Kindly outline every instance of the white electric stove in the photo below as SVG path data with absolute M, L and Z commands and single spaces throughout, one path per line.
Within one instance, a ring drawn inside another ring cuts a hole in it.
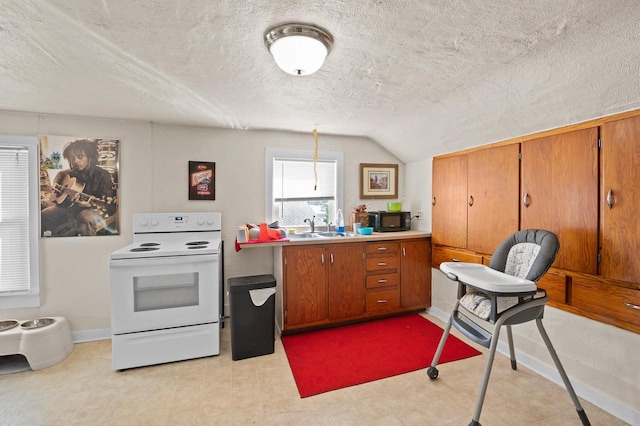
M 109 262 L 110 268 L 112 353 L 112 366 L 116 370 L 194 358 L 219 354 L 221 310 L 221 217 L 220 213 L 147 213 L 133 215 L 133 244 L 111 253 Z

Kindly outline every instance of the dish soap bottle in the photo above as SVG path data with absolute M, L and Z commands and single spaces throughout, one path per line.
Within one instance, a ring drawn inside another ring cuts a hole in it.
M 337 214 L 337 232 L 344 232 L 345 228 L 344 227 L 344 220 L 343 215 L 341 209 L 338 209 Z

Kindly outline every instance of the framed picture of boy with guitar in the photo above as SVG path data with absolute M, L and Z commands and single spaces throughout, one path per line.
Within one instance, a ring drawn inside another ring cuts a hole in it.
M 119 168 L 118 139 L 83 138 L 47 135 L 39 137 L 40 145 L 40 189 L 41 211 L 41 237 L 94 236 L 119 235 L 118 193 L 119 189 L 118 174 Z

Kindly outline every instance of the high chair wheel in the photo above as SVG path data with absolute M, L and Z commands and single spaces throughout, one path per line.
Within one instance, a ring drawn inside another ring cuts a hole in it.
M 429 367 L 427 371 L 427 374 L 430 379 L 436 379 L 438 376 L 438 369 L 434 367 Z

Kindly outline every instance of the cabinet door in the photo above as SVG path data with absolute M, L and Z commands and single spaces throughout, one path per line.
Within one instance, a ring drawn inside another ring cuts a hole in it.
M 431 298 L 431 243 L 427 240 L 422 241 L 417 241 L 403 242 L 401 245 L 401 268 L 400 303 L 402 307 L 413 306 L 430 306 Z
M 603 143 L 602 154 L 603 179 L 602 208 L 602 262 L 600 266 L 601 275 L 612 278 L 636 283 L 640 282 L 640 222 L 638 215 L 640 192 L 640 116 L 603 124 L 602 139 Z
M 285 266 L 284 274 L 285 304 L 285 324 L 290 326 L 300 324 L 312 323 L 327 319 L 327 295 L 326 256 L 324 247 L 288 247 L 283 250 Z
M 467 247 L 467 155 L 459 155 L 450 157 L 438 158 L 433 159 L 432 182 L 433 193 L 432 206 L 432 237 L 434 244 L 465 248 Z
M 518 201 L 519 197 L 519 143 L 472 152 L 468 154 L 468 220 L 467 249 L 481 253 L 492 254 L 500 243 L 511 234 L 518 231 L 519 221 Z
M 560 241 L 560 249 L 553 265 L 560 268 L 592 274 L 597 273 L 598 230 L 598 165 L 597 128 L 590 128 L 528 141 L 522 143 L 522 194 L 521 225 L 522 229 L 536 228 L 549 230 L 557 234 Z
M 329 318 L 333 320 L 343 318 L 358 316 L 364 313 L 365 289 L 365 242 L 356 244 L 335 244 L 329 250 Z

